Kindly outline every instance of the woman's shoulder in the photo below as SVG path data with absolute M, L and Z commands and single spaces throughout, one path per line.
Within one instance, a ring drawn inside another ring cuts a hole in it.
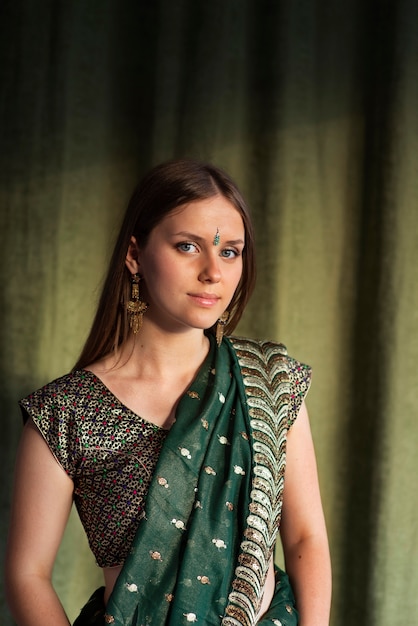
M 227 338 L 236 351 L 246 351 L 261 354 L 266 357 L 270 356 L 280 356 L 284 357 L 289 361 L 294 361 L 295 363 L 299 363 L 305 367 L 310 367 L 302 363 L 288 353 L 287 345 L 276 340 L 266 339 L 258 339 L 232 335 Z
M 48 411 L 71 404 L 78 397 L 91 388 L 95 378 L 93 374 L 86 370 L 74 370 L 47 383 L 19 401 L 21 408 L 26 410 L 31 416 L 35 410 Z
M 270 339 L 254 339 L 247 337 L 239 337 L 232 334 L 228 339 L 237 353 L 241 354 L 247 352 L 255 356 L 258 355 L 265 359 L 265 358 L 276 357 L 277 356 L 288 357 L 286 345 L 278 341 L 273 341 Z
M 92 374 L 83 370 L 75 370 L 49 382 L 19 401 L 24 423 L 30 418 L 41 434 L 57 461 L 72 479 L 75 475 L 77 459 L 80 452 L 80 437 L 83 431 L 83 422 L 87 407 L 86 398 L 92 385 Z
M 235 351 L 239 359 L 247 359 L 251 358 L 260 360 L 266 363 L 275 362 L 279 361 L 285 364 L 291 374 L 297 376 L 303 372 L 304 377 L 310 377 L 311 371 L 311 366 L 289 355 L 286 345 L 280 342 L 268 339 L 257 339 L 245 337 L 233 336 L 229 336 L 228 339 Z
M 289 355 L 286 346 L 282 343 L 269 340 L 260 340 L 232 336 L 228 338 L 236 354 L 238 362 L 245 377 L 250 371 L 252 376 L 257 375 L 267 381 L 267 387 L 274 381 L 285 380 L 288 388 L 289 402 L 288 422 L 290 426 L 295 420 L 299 412 L 302 403 L 310 387 L 312 374 L 312 367 Z

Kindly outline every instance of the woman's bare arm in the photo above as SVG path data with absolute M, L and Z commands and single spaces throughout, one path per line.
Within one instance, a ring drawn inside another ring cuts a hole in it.
M 6 559 L 5 578 L 7 599 L 13 616 L 18 626 L 68 626 L 69 622 L 62 606 L 52 586 L 51 579 L 53 566 L 72 504 L 73 482 L 57 462 L 34 424 L 29 420 L 24 429 L 17 457 L 14 492 Z
M 286 566 L 296 597 L 296 605 L 300 615 L 300 626 L 328 626 L 331 600 L 331 568 L 328 543 L 318 481 L 316 462 L 308 415 L 305 404 L 303 403 L 298 418 L 290 430 L 287 445 L 286 468 L 281 534 Z

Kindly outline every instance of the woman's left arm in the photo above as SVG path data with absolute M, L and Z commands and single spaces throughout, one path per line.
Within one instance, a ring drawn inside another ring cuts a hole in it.
M 288 433 L 285 482 L 281 528 L 280 532 L 284 553 L 286 570 L 290 578 L 296 598 L 296 606 L 300 616 L 299 626 L 328 626 L 331 600 L 331 567 L 326 528 L 321 501 L 315 455 L 308 415 L 304 402 L 295 422 Z

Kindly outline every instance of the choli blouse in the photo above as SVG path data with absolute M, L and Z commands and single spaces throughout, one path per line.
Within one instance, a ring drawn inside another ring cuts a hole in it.
M 88 370 L 77 370 L 53 381 L 19 402 L 25 419 L 30 416 L 58 462 L 74 482 L 74 500 L 91 549 L 100 568 L 121 565 L 127 556 L 141 518 L 144 514 L 144 501 L 167 431 L 141 418 L 119 401 L 98 377 Z

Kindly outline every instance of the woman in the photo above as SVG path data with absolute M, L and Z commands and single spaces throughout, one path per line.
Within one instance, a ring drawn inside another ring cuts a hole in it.
M 183 159 L 155 167 L 137 187 L 127 209 L 89 338 L 73 371 L 20 402 L 26 422 L 18 455 L 15 491 L 6 567 L 8 602 L 19 626 L 68 626 L 68 620 L 51 584 L 52 567 L 74 499 L 98 565 L 103 568 L 105 587 L 96 591 L 76 623 L 174 625 L 186 623 L 235 625 L 266 624 L 326 626 L 329 620 L 330 564 L 311 435 L 304 400 L 310 381 L 310 369 L 287 356 L 284 345 L 227 337 L 237 325 L 253 289 L 255 276 L 253 231 L 246 204 L 232 180 L 217 167 Z M 273 551 L 279 527 L 288 574 L 295 594 L 295 602 L 286 574 L 273 566 Z

